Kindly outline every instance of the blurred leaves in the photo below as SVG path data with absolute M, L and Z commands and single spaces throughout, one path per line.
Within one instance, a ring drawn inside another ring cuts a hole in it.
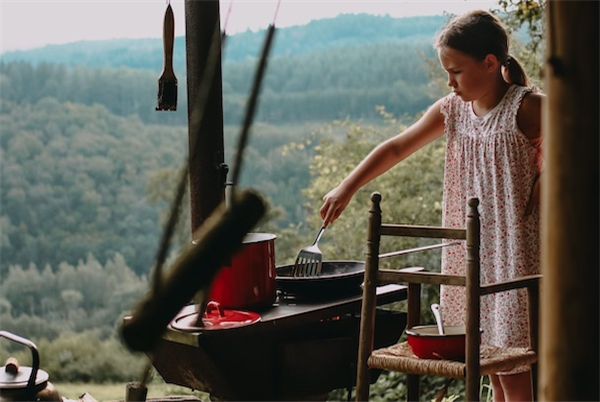
M 371 194 L 376 191 L 382 194 L 383 220 L 389 222 L 401 222 L 411 224 L 440 224 L 444 157 L 444 143 L 443 139 L 425 147 L 392 169 L 366 185 L 357 192 L 340 218 L 330 226 L 320 245 L 326 259 L 353 259 L 362 260 L 366 238 L 366 226 Z M 319 212 L 323 196 L 349 174 L 376 145 L 405 129 L 412 119 L 406 116 L 398 119 L 386 112 L 385 108 L 378 107 L 383 122 L 376 125 L 346 120 L 334 122 L 313 133 L 314 141 L 319 144 L 313 148 L 315 153 L 310 166 L 311 182 L 304 192 L 307 201 L 306 208 L 313 211 L 308 220 L 311 227 L 318 228 L 321 223 Z M 421 245 L 418 239 L 404 239 L 382 243 L 382 252 Z M 439 269 L 436 259 L 424 261 L 417 257 L 409 256 L 401 262 L 384 262 L 388 264 L 412 265 L 421 262 L 433 266 L 429 269 Z
M 509 32 L 513 33 L 513 39 L 516 39 L 516 33 L 525 31 L 526 35 L 526 39 L 521 41 L 513 40 L 513 44 L 511 48 L 517 58 L 522 61 L 526 70 L 537 86 L 542 87 L 542 76 L 544 61 L 546 29 L 545 12 L 547 0 L 498 0 L 501 12 L 501 17 Z

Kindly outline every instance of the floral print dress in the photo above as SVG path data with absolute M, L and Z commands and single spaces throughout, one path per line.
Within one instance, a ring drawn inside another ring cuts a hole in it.
M 441 109 L 445 119 L 446 150 L 444 188 L 443 225 L 450 227 L 464 227 L 466 222 L 467 200 L 472 197 L 480 198 L 479 211 L 481 219 L 481 283 L 484 284 L 539 273 L 539 207 L 529 215 L 525 213 L 533 185 L 541 170 L 541 144 L 531 142 L 518 128 L 516 116 L 523 97 L 534 89 L 512 85 L 495 108 L 484 116 L 478 118 L 473 111 L 471 102 L 465 102 L 453 93 L 444 98 Z M 521 289 L 482 297 L 481 309 L 482 343 L 498 346 L 525 347 L 529 345 L 527 299 L 525 290 Z M 464 324 L 466 306 L 464 288 L 446 286 L 441 288 L 441 304 L 446 325 Z M 466 252 L 466 247 L 445 247 L 442 256 L 442 273 L 464 275 Z

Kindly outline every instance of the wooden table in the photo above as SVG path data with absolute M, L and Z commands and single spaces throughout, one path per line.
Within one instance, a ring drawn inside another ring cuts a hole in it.
M 300 302 L 279 297 L 272 307 L 261 312 L 261 320 L 253 325 L 228 330 L 210 331 L 185 331 L 169 326 L 152 355 L 153 364 L 165 381 L 209 393 L 212 399 L 235 400 L 306 400 L 315 395 L 329 392 L 334 389 L 351 387 L 355 381 L 355 368 L 358 345 L 359 317 L 362 295 L 356 294 L 328 300 Z M 396 343 L 405 327 L 405 313 L 380 310 L 375 324 L 382 329 L 375 341 L 377 348 Z M 377 302 L 379 306 L 406 299 L 406 286 L 386 285 L 377 289 Z M 190 305 L 183 308 L 178 316 L 195 312 L 196 306 Z

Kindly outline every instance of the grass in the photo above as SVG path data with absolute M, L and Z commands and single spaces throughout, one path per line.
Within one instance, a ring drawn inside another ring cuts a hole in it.
M 125 397 L 126 387 L 126 383 L 104 384 L 78 383 L 58 383 L 52 382 L 62 397 L 70 399 L 76 400 L 85 393 L 88 394 L 98 401 L 124 401 Z M 164 396 L 172 396 L 187 395 L 194 396 L 205 402 L 211 401 L 207 394 L 199 391 L 193 391 L 188 388 L 162 382 L 155 381 L 148 385 L 148 391 L 147 398 L 152 398 Z
M 53 382 L 53 384 L 59 392 L 61 396 L 69 399 L 76 400 L 85 393 L 87 393 L 99 402 L 112 401 L 125 401 L 126 383 L 104 384 L 82 383 L 57 383 Z M 196 397 L 205 402 L 210 402 L 209 394 L 198 391 L 194 391 L 188 388 L 166 383 L 161 378 L 154 378 L 148 386 L 148 391 L 147 398 L 154 398 L 166 396 L 179 396 L 183 395 Z M 480 383 L 481 391 L 481 400 L 485 402 L 491 402 L 493 399 L 488 376 L 483 376 Z M 461 397 L 457 395 L 448 395 L 442 400 L 445 402 L 453 402 Z

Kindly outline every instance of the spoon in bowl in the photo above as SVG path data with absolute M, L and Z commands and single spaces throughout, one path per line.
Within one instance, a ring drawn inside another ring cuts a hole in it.
M 438 331 L 440 335 L 444 335 L 445 334 L 443 324 L 441 310 L 439 304 L 435 303 L 431 305 L 431 309 L 435 317 L 438 329 Z

